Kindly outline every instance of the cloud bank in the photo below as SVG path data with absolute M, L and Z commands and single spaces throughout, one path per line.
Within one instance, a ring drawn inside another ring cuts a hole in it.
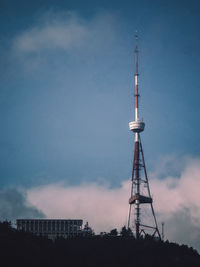
M 84 183 L 79 186 L 69 186 L 63 183 L 56 183 L 33 188 L 27 191 L 27 199 L 29 203 L 41 210 L 47 217 L 54 218 L 81 218 L 89 221 L 90 225 L 94 228 L 96 232 L 103 231 L 107 231 L 115 227 L 119 228 L 127 223 L 128 207 L 128 200 L 130 193 L 130 181 L 124 181 L 119 188 L 111 188 L 108 184 L 100 185 L 96 183 Z M 183 159 L 187 163 L 181 172 L 179 177 L 168 177 L 161 179 L 155 176 L 159 171 L 150 174 L 150 185 L 154 201 L 154 205 L 159 223 L 165 222 L 165 234 L 166 238 L 172 241 L 182 242 L 200 248 L 200 188 L 200 159 Z M 162 168 L 168 167 L 170 160 L 168 160 Z
M 54 218 L 78 218 L 86 220 L 94 227 L 96 231 L 103 231 L 126 224 L 126 218 L 128 209 L 127 202 L 127 197 L 129 194 L 129 182 L 124 182 L 120 188 L 113 189 L 106 185 L 101 185 L 94 183 L 88 183 L 77 186 L 68 186 L 61 183 L 53 184 L 31 189 L 27 193 L 28 202 L 39 208 L 45 213 L 47 217 Z

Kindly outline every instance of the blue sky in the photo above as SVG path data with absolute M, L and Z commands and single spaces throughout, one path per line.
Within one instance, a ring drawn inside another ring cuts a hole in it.
M 133 103 L 134 55 L 134 31 L 139 30 L 140 70 L 141 115 L 146 123 L 146 128 L 142 136 L 144 150 L 148 169 L 154 169 L 159 160 L 167 155 L 176 155 L 180 157 L 186 155 L 199 156 L 199 86 L 200 40 L 199 25 L 200 19 L 199 15 L 200 9 L 199 1 L 57 1 L 1 1 L 1 32 L 0 55 L 1 59 L 0 76 L 1 81 L 0 98 L 0 121 L 1 125 L 0 138 L 0 187 L 17 185 L 30 186 L 60 180 L 64 180 L 71 185 L 86 181 L 108 180 L 111 185 L 117 185 L 122 181 L 130 177 L 133 145 L 133 136 L 128 129 L 128 122 L 133 119 L 134 108 Z

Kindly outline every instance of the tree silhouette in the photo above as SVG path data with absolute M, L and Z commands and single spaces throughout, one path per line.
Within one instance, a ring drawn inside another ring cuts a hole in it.
M 123 237 L 133 237 L 133 233 L 130 228 L 126 228 L 126 226 L 123 226 L 120 232 L 120 235 Z
M 0 222 L 0 238 L 1 266 L 10 267 L 16 266 L 25 267 L 42 267 L 46 266 L 51 267 L 89 267 L 100 266 L 108 267 L 113 266 L 118 267 L 129 267 L 133 265 L 134 258 L 134 266 L 140 267 L 144 266 L 163 267 L 189 267 L 200 267 L 200 256 L 197 251 L 185 245 L 179 245 L 175 243 L 165 242 L 147 237 L 139 240 L 133 239 L 132 231 L 124 226 L 121 230 L 119 238 L 113 237 L 110 233 L 117 233 L 116 229 L 112 229 L 109 234 L 104 237 L 98 235 L 70 237 L 66 239 L 60 238 L 53 241 L 46 238 L 12 228 L 10 222 Z
M 113 236 L 117 236 L 118 234 L 118 232 L 116 228 L 114 229 L 112 229 L 109 234 L 109 235 Z

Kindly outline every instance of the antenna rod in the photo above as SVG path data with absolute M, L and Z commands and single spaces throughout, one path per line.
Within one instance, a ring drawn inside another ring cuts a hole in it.
M 136 41 L 135 54 L 135 121 L 138 121 L 139 117 L 139 103 L 138 99 L 139 101 L 138 85 L 138 75 L 139 77 L 138 68 L 138 51 L 139 53 L 138 46 L 138 36 L 136 33 L 135 37 Z
M 134 153 L 135 161 L 135 176 L 136 190 L 136 194 L 139 195 L 140 195 L 140 157 L 139 138 L 139 131 L 136 131 L 135 134 L 135 149 Z M 139 96 L 138 89 L 138 75 L 139 77 L 138 70 L 138 36 L 136 33 L 135 37 L 136 41 L 135 54 L 135 122 L 137 123 L 139 120 L 139 109 L 138 100 Z M 135 206 L 136 218 L 135 222 L 136 228 L 136 239 L 138 239 L 140 235 L 140 202 L 137 198 L 136 200 Z

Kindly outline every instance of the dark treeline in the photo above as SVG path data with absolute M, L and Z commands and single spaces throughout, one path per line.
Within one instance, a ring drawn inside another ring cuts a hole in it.
M 173 266 L 200 266 L 200 257 L 196 250 L 185 245 L 180 245 L 173 243 L 154 240 L 149 236 L 140 240 L 135 240 L 133 236 L 128 235 L 124 228 L 120 235 L 117 236 L 115 228 L 108 234 L 101 236 L 90 236 L 71 238 L 66 239 L 60 238 L 53 241 L 43 237 L 38 237 L 31 234 L 30 233 L 20 232 L 13 228 L 9 222 L 0 222 L 0 265 L 4 267 L 10 266 L 31 267 L 59 267 L 70 266 L 74 267 L 78 266 L 95 267 L 118 266 L 122 267 L 127 266 L 150 266 L 160 266 L 158 267 Z

